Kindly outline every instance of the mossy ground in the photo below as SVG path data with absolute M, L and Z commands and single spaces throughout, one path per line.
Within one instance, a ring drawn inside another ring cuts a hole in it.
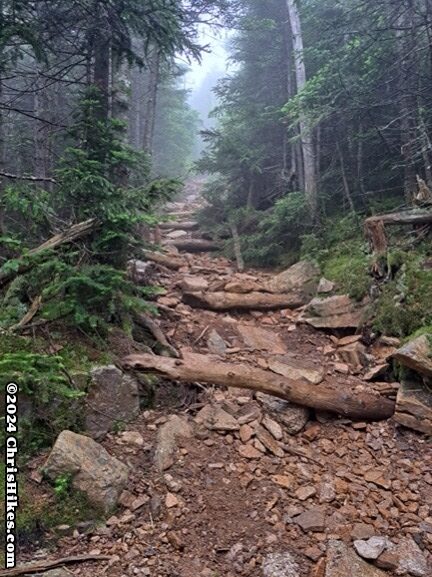
M 19 488 L 19 506 L 17 510 L 17 525 L 18 547 L 35 546 L 39 542 L 46 541 L 47 538 L 56 537 L 56 528 L 63 524 L 72 527 L 83 521 L 96 521 L 102 517 L 101 512 L 91 507 L 88 502 L 82 494 L 68 490 L 63 491 L 57 495 L 53 488 L 46 484 L 40 485 L 28 480 L 26 474 L 22 473 L 18 476 Z M 0 506 L 3 518 L 5 494 L 5 466 L 0 464 Z M 4 541 L 4 534 L 3 530 L 4 524 L 2 518 L 0 530 L 0 541 Z M 0 555 L 0 566 L 4 566 L 4 560 Z

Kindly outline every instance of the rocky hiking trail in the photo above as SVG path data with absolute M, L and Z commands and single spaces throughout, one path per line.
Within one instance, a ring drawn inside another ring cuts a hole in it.
M 118 511 L 104 523 L 62 528 L 65 534 L 51 549 L 37 549 L 23 555 L 22 562 L 85 555 L 101 557 L 94 562 L 74 563 L 46 574 L 52 577 L 80 576 L 141 577 L 359 577 L 432 576 L 432 450 L 427 435 L 431 421 L 429 399 L 414 402 L 410 392 L 401 395 L 399 384 L 386 377 L 392 355 L 403 356 L 395 339 L 383 338 L 372 342 L 358 331 L 364 310 L 345 296 L 333 296 L 333 284 L 321 278 L 313 265 L 301 263 L 280 276 L 260 271 L 237 272 L 234 264 L 223 257 L 211 255 L 216 243 L 201 237 L 190 204 L 178 203 L 169 207 L 176 221 L 162 225 L 164 253 L 146 252 L 146 260 L 130 265 L 137 281 L 157 280 L 166 290 L 159 299 L 161 322 L 143 316 L 141 324 L 159 340 L 159 356 L 144 350 L 123 350 L 122 371 L 112 366 L 110 375 L 118 394 L 114 404 L 111 390 L 96 387 L 86 425 L 96 440 L 63 431 L 46 463 L 38 462 L 53 479 L 65 469 L 76 472 L 73 484 L 106 510 L 118 501 Z M 160 375 L 155 408 L 139 413 L 131 382 L 149 372 Z M 116 418 L 135 417 L 120 432 L 109 432 Z M 103 383 L 108 376 L 104 371 L 93 377 Z M 399 399 L 394 418 L 396 395 Z

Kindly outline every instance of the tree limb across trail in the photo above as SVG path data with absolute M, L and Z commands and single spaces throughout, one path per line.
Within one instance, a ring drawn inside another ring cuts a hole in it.
M 395 402 L 373 393 L 360 393 L 326 385 L 316 386 L 303 381 L 297 381 L 280 376 L 272 372 L 243 364 L 226 363 L 213 356 L 190 353 L 186 353 L 183 359 L 174 359 L 148 354 L 126 356 L 122 363 L 125 369 L 157 374 L 170 380 L 191 383 L 198 382 L 216 385 L 249 389 L 266 393 L 297 404 L 319 410 L 329 411 L 354 420 L 378 421 L 390 418 L 395 413 Z
M 64 565 L 92 561 L 109 561 L 112 557 L 103 555 L 80 555 L 82 556 L 69 557 L 51 561 L 44 561 L 32 564 L 18 566 L 12 569 L 4 570 L 0 570 L 0 577 L 17 577 L 23 575 L 45 572 L 51 569 L 60 567 Z
M 183 297 L 183 301 L 187 304 L 195 308 L 209 309 L 215 311 L 242 310 L 265 310 L 294 309 L 298 308 L 306 304 L 305 297 L 297 294 L 277 294 L 254 292 L 244 294 L 224 292 L 201 292 L 199 293 L 184 293 Z
M 18 259 L 17 266 L 12 269 L 0 272 L 0 287 L 3 287 L 17 276 L 26 272 L 32 268 L 33 264 L 27 260 L 27 257 L 37 255 L 42 253 L 45 251 L 54 249 L 62 245 L 75 241 L 92 232 L 97 227 L 97 223 L 96 219 L 89 219 L 89 220 L 78 223 L 70 227 L 64 231 L 55 235 L 37 247 L 29 251 L 25 256 Z

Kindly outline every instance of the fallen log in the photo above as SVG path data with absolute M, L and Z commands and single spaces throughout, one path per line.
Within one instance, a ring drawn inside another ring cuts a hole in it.
M 188 383 L 200 382 L 214 385 L 243 388 L 263 392 L 280 398 L 296 404 L 306 406 L 318 410 L 330 411 L 354 420 L 377 421 L 390 418 L 395 413 L 395 402 L 376 394 L 350 391 L 342 389 L 338 386 L 324 385 L 318 386 L 310 384 L 304 381 L 297 381 L 280 376 L 272 372 L 247 365 L 222 362 L 215 357 L 190 353 L 186 353 L 183 359 L 169 359 L 164 357 L 147 354 L 139 355 L 132 355 L 122 360 L 123 367 L 127 370 L 133 370 L 156 374 L 173 381 L 180 381 Z
M 159 224 L 160 229 L 165 230 L 181 230 L 188 231 L 197 230 L 199 227 L 199 223 L 196 221 L 185 221 L 183 222 L 164 222 Z
M 10 569 L 0 571 L 0 577 L 17 577 L 23 575 L 38 573 L 42 573 L 68 564 L 73 564 L 91 561 L 109 561 L 112 556 L 100 555 L 82 555 L 80 556 L 74 556 L 51 561 L 43 561 L 31 564 L 23 565 Z
M 144 250 L 143 253 L 144 258 L 150 261 L 154 262 L 172 270 L 178 270 L 186 264 L 182 259 L 175 256 L 153 251 Z
M 251 292 L 246 294 L 223 292 L 200 292 L 196 293 L 183 293 L 183 301 L 187 304 L 195 308 L 207 309 L 215 311 L 242 310 L 267 310 L 290 309 L 298 308 L 306 304 L 305 296 L 293 293 L 287 294 L 275 294 L 256 292 Z
M 167 217 L 173 220 L 180 220 L 185 219 L 192 220 L 195 215 L 196 217 L 196 211 L 192 211 L 190 210 L 188 211 L 182 211 L 166 213 L 163 216 Z
M 34 263 L 28 261 L 28 257 L 39 255 L 45 251 L 52 250 L 65 244 L 73 242 L 87 235 L 95 230 L 97 226 L 97 222 L 94 218 L 89 220 L 76 224 L 64 231 L 55 235 L 39 246 L 29 251 L 25 256 L 20 258 L 16 266 L 11 270 L 0 272 L 0 287 L 2 287 L 21 274 L 25 273 L 33 267 Z
M 385 225 L 413 225 L 432 224 L 432 211 L 419 210 L 415 211 L 407 211 L 378 215 L 365 219 L 365 232 L 371 243 L 374 253 L 379 255 L 386 253 L 388 244 L 385 231 Z
M 222 248 L 220 244 L 212 241 L 201 239 L 186 239 L 182 240 L 180 239 L 178 240 L 170 240 L 163 243 L 167 246 L 172 246 L 176 248 L 180 251 L 192 253 L 207 252 L 213 252 L 218 251 Z

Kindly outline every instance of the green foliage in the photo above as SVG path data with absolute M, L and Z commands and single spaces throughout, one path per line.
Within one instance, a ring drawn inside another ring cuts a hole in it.
M 32 454 L 42 447 L 51 445 L 59 433 L 64 429 L 79 430 L 81 426 L 82 410 L 81 402 L 85 391 L 85 383 L 75 375 L 82 375 L 83 371 L 88 371 L 92 365 L 83 346 L 63 343 L 61 350 L 56 355 L 47 350 L 48 346 L 43 339 L 27 338 L 12 334 L 0 332 L 0 394 L 3 395 L 6 384 L 12 381 L 19 385 L 20 391 L 18 402 L 20 418 L 18 431 L 22 456 Z M 109 358 L 101 359 L 101 362 L 110 362 Z M 4 441 L 1 433 L 0 443 Z
M 98 221 L 94 233 L 70 246 L 63 247 L 59 250 L 34 256 L 26 254 L 22 247 L 20 258 L 9 258 L 1 268 L 1 273 L 14 273 L 21 266 L 30 270 L 17 283 L 13 283 L 4 297 L 0 315 L 0 326 L 11 327 L 24 316 L 31 302 L 38 296 L 43 297 L 39 315 L 50 321 L 60 319 L 87 332 L 99 334 L 107 330 L 109 323 L 128 327 L 130 310 L 145 310 L 147 300 L 155 293 L 151 287 L 137 287 L 127 279 L 126 266 L 129 259 L 139 252 L 140 245 L 138 228 L 141 223 L 155 223 L 156 219 L 151 212 L 157 204 L 172 197 L 179 190 L 180 182 L 172 180 L 149 181 L 150 166 L 147 158 L 137 154 L 124 144 L 124 126 L 116 120 L 101 120 L 99 116 L 100 102 L 98 90 L 91 88 L 84 95 L 69 137 L 75 144 L 67 148 L 56 173 L 58 184 L 53 194 L 37 190 L 33 198 L 20 188 L 10 188 L 6 196 L 8 208 L 25 216 L 22 239 L 29 240 L 24 229 L 33 230 L 35 236 L 46 237 L 46 224 L 53 216 L 53 209 L 46 209 L 50 202 L 64 219 L 67 214 L 72 221 L 94 218 Z M 129 177 L 133 178 L 133 186 L 129 185 Z M 13 247 L 21 247 L 17 239 Z
M 371 261 L 361 224 L 361 219 L 354 214 L 343 217 L 335 217 L 323 221 L 322 227 L 317 234 L 303 236 L 301 253 L 303 258 L 312 258 L 317 260 L 321 267 L 324 277 L 336 283 L 336 290 L 340 293 L 349 294 L 352 298 L 360 300 L 367 295 L 371 284 L 370 269 Z
M 55 483 L 52 494 L 47 494 L 45 486 L 43 492 L 35 488 L 34 483 L 27 481 L 24 474 L 20 474 L 18 480 L 20 491 L 19 495 L 20 505 L 17 511 L 17 532 L 21 546 L 26 543 L 34 544 L 36 540 L 45 537 L 47 532 L 54 531 L 59 525 L 68 525 L 72 527 L 83 521 L 96 521 L 103 518 L 103 513 L 90 505 L 84 495 L 76 491 L 72 491 L 70 485 L 70 479 L 63 477 Z M 4 510 L 5 490 L 5 464 L 0 462 L 0 505 Z M 0 540 L 4 541 L 4 523 L 0 529 Z M 55 489 L 61 487 L 60 491 Z
M 311 223 L 309 218 L 304 196 L 300 193 L 291 193 L 276 202 L 273 208 L 265 212 L 255 212 L 253 221 L 257 223 L 255 234 L 247 234 L 243 237 L 244 257 L 247 263 L 264 266 L 281 265 L 287 266 L 294 263 L 299 257 L 302 236 L 311 229 Z
M 72 476 L 71 474 L 63 474 L 55 479 L 54 484 L 54 492 L 57 498 L 62 498 L 66 496 L 71 490 Z
M 61 356 L 48 355 L 28 350 L 16 350 L 10 353 L 11 347 L 2 347 L 10 352 L 3 352 L 0 361 L 0 391 L 3 395 L 7 382 L 16 382 L 20 388 L 19 406 L 22 410 L 18 430 L 22 454 L 32 453 L 39 448 L 48 444 L 64 429 L 76 429 L 79 422 L 79 413 L 77 409 L 80 399 L 84 393 L 76 389 L 71 381 Z M 25 341 L 17 340 L 16 347 L 29 346 Z
M 393 280 L 385 286 L 375 305 L 375 313 L 374 328 L 379 332 L 400 337 L 405 337 L 427 333 L 429 328 L 432 324 L 432 311 L 430 306 L 432 290 L 432 271 L 424 269 L 423 264 L 424 256 L 420 253 L 414 256 L 411 252 L 398 251 L 396 261 L 398 269 Z

